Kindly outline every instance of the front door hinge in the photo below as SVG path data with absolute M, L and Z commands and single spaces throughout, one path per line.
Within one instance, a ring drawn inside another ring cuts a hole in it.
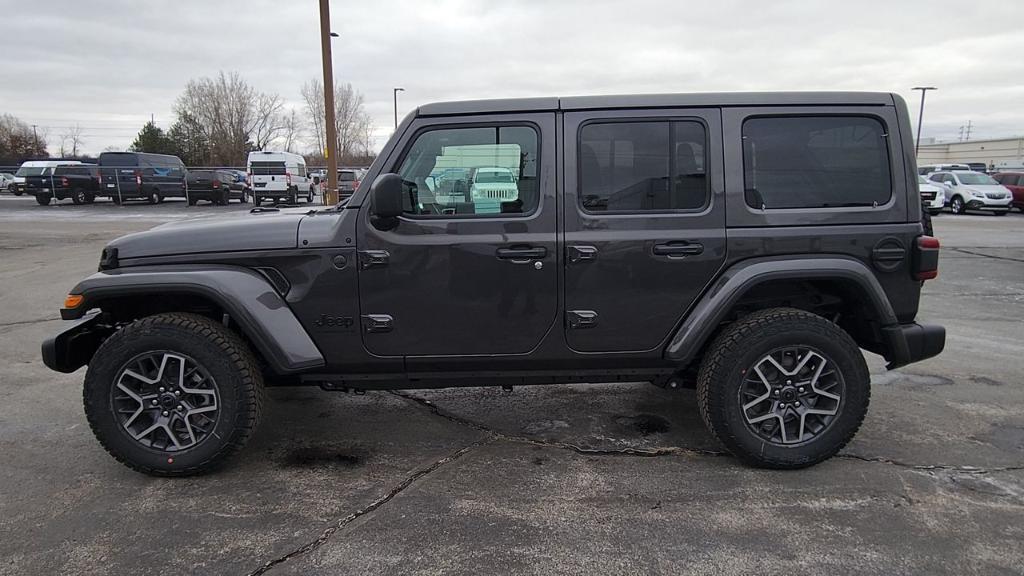
M 358 252 L 359 267 L 364 270 L 372 267 L 381 266 L 387 266 L 390 254 L 385 250 L 364 250 Z
M 598 322 L 598 315 L 596 312 L 589 310 L 571 310 L 567 312 L 569 328 L 574 329 L 581 329 L 592 328 L 596 326 Z
M 379 333 L 390 332 L 393 328 L 393 317 L 385 314 L 368 314 L 361 316 L 363 327 L 366 332 L 373 333 Z

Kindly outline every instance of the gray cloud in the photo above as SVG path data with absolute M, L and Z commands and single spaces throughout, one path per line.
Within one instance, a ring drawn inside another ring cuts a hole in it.
M 1024 134 L 1024 37 L 1016 24 L 1024 20 L 1024 3 L 985 1 L 971 3 L 923 1 L 722 1 L 705 3 L 669 1 L 415 1 L 333 2 L 332 27 L 342 36 L 334 42 L 335 76 L 363 92 L 381 140 L 391 132 L 391 87 L 401 86 L 400 115 L 420 103 L 438 100 L 543 95 L 755 90 L 871 90 L 900 92 L 915 111 L 918 100 L 910 88 L 923 83 L 940 87 L 929 95 L 923 136 L 955 139 L 959 125 L 972 120 L 974 138 Z M 173 102 L 189 78 L 236 69 L 261 91 L 277 92 L 298 108 L 301 83 L 320 74 L 317 2 L 179 0 L 135 2 L 51 0 L 2 9 L 9 17 L 0 44 L 0 112 L 10 112 L 31 123 L 49 127 L 52 140 L 65 127 L 78 121 L 85 129 L 87 150 L 127 145 L 152 112 L 163 127 L 171 125 Z

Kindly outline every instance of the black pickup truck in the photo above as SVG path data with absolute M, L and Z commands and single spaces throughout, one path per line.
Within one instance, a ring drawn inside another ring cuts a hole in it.
M 59 166 L 45 169 L 42 174 L 25 177 L 25 192 L 34 195 L 39 205 L 48 205 L 54 200 L 71 199 L 75 205 L 93 203 L 99 192 L 99 170 L 96 165 L 77 165 Z
M 944 328 L 916 322 L 923 282 L 937 275 L 939 244 L 923 228 L 910 120 L 903 98 L 889 93 L 728 93 L 542 98 L 428 104 L 412 112 L 395 132 L 349 200 L 321 209 L 259 209 L 242 217 L 174 223 L 114 240 L 101 252 L 98 272 L 72 287 L 61 313 L 67 324 L 41 347 L 43 359 L 51 369 L 70 373 L 87 364 L 84 382 L 85 414 L 100 443 L 119 461 L 148 474 L 179 476 L 208 471 L 247 442 L 259 422 L 264 385 L 320 385 L 326 391 L 647 380 L 670 389 L 696 387 L 696 406 L 709 430 L 737 457 L 760 467 L 806 467 L 833 456 L 855 435 L 868 410 L 871 380 L 862 349 L 884 356 L 890 369 L 932 357 L 944 348 Z

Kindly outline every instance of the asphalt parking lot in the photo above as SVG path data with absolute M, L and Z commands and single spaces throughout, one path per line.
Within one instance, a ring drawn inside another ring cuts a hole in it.
M 80 406 L 83 371 L 67 376 L 48 371 L 39 360 L 39 343 L 59 326 L 57 310 L 68 289 L 95 269 L 101 247 L 116 236 L 182 217 L 240 214 L 250 206 L 127 205 L 37 206 L 33 198 L 0 195 L 0 551 L 0 574 L 148 573 L 153 574 L 479 574 L 483 573 L 574 574 L 1024 574 L 1024 216 L 939 216 L 934 227 L 943 245 L 939 279 L 925 285 L 920 319 L 948 327 L 946 351 L 939 357 L 887 374 L 878 357 L 868 358 L 873 374 L 872 407 L 859 435 L 838 457 L 803 472 L 772 472 L 745 467 L 729 456 L 703 431 L 692 390 L 671 392 L 644 384 L 519 387 L 510 396 L 490 388 L 348 395 L 311 389 L 270 391 L 262 428 L 246 449 L 217 474 L 182 480 L 154 479 L 131 472 L 106 455 L 90 433 Z

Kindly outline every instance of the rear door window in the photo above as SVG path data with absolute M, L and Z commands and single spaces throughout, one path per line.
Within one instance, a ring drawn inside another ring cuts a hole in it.
M 284 162 L 262 161 L 255 161 L 250 164 L 250 170 L 254 176 L 286 175 L 287 170 Z
M 831 208 L 882 205 L 892 198 L 890 156 L 885 128 L 881 121 L 868 116 L 793 116 L 789 117 L 753 117 L 743 123 L 744 184 L 746 205 L 758 209 Z
M 579 193 L 582 208 L 588 212 L 631 212 L 697 210 L 706 205 L 710 195 L 705 165 L 706 132 L 703 124 L 695 121 L 630 121 L 626 122 L 606 122 L 585 124 L 580 130 Z

